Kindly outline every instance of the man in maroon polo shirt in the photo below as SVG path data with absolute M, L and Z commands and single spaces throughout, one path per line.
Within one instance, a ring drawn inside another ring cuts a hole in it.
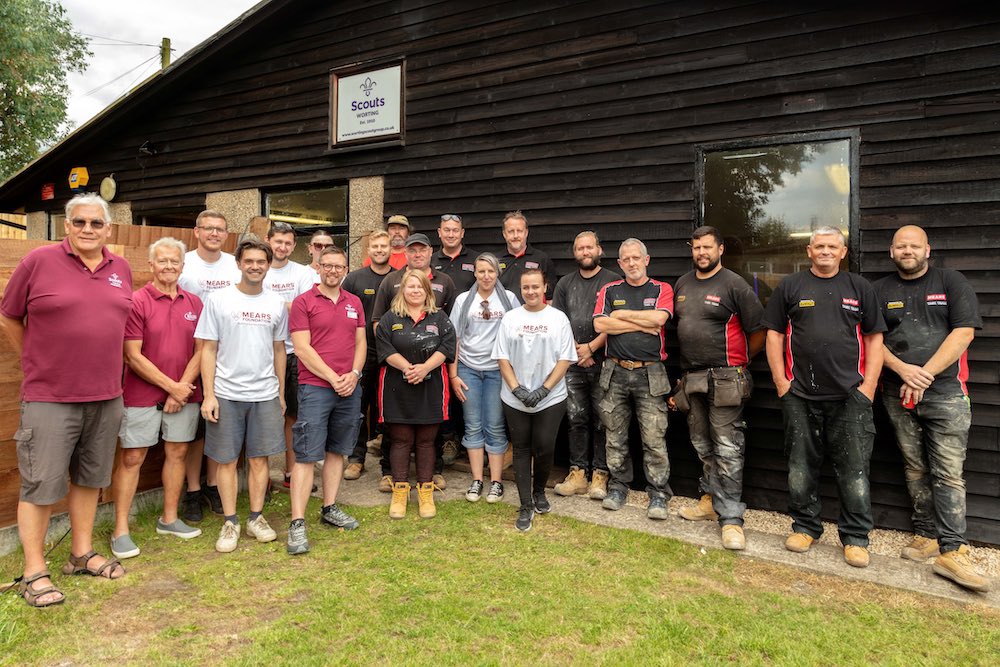
M 293 428 L 293 447 L 295 458 L 291 479 L 291 520 L 286 551 L 291 555 L 308 552 L 304 515 L 313 480 L 315 462 L 323 461 L 323 504 L 320 523 L 347 530 L 358 528 L 358 522 L 338 507 L 336 501 L 346 457 L 352 453 L 362 420 L 361 409 L 362 388 L 358 384 L 367 356 L 367 341 L 363 308 L 359 297 L 341 289 L 341 283 L 347 272 L 348 260 L 343 250 L 332 246 L 321 253 L 318 263 L 322 282 L 293 300 L 289 328 L 296 355 L 301 363 L 299 371 L 299 416 Z
M 62 603 L 65 596 L 52 585 L 44 558 L 44 543 L 53 504 L 67 495 L 72 534 L 71 558 L 63 573 L 81 573 L 115 580 L 126 573 L 116 559 L 108 559 L 93 551 L 92 532 L 100 489 L 109 485 L 122 413 L 122 348 L 125 326 L 131 305 L 131 269 L 125 260 L 104 248 L 111 232 L 108 203 L 94 194 L 76 196 L 67 203 L 63 243 L 33 249 L 17 266 L 8 283 L 0 307 L 0 319 L 24 370 L 20 424 L 15 436 L 21 485 L 17 514 L 19 533 L 25 555 L 24 577 L 20 584 L 20 592 L 29 605 L 39 607 Z

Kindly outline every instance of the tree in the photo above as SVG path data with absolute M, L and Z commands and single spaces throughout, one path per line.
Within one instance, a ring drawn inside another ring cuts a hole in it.
M 36 157 L 43 146 L 53 143 L 67 134 L 70 128 L 66 120 L 68 89 L 66 78 L 70 71 L 83 71 L 86 67 L 86 58 L 91 55 L 87 40 L 74 33 L 66 12 L 58 1 L 44 0 L 1 0 L 0 5 L 0 183 Z

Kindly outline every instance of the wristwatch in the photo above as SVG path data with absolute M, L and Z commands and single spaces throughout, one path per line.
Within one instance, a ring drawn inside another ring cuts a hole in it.
M 352 369 L 352 371 L 355 375 L 356 373 L 357 378 L 360 379 L 362 378 L 362 371 L 356 369 Z

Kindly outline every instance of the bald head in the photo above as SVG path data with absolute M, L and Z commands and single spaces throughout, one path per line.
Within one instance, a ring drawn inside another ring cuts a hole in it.
M 914 225 L 906 225 L 896 231 L 893 237 L 893 244 L 895 244 L 898 238 L 902 237 L 911 238 L 917 237 L 922 241 L 924 245 L 928 245 L 928 238 L 926 232 L 921 227 Z
M 899 275 L 904 279 L 915 279 L 921 277 L 927 272 L 930 247 L 926 233 L 922 228 L 912 225 L 907 225 L 896 231 L 889 249 L 890 256 L 897 268 Z

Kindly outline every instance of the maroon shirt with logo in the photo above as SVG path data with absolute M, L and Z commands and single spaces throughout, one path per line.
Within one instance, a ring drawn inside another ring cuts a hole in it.
M 21 362 L 24 375 L 21 396 L 23 401 L 69 403 L 107 400 L 122 395 L 123 354 L 122 349 L 126 321 L 130 313 L 132 297 L 132 273 L 127 261 L 104 248 L 102 262 L 91 272 L 73 251 L 67 237 L 59 244 L 34 249 L 18 264 L 7 285 L 0 308 L 0 313 L 11 319 L 26 320 Z
M 352 372 L 357 328 L 365 328 L 365 314 L 360 298 L 342 289 L 337 300 L 333 301 L 314 286 L 312 289 L 296 297 L 292 304 L 289 320 L 289 332 L 310 331 L 310 345 L 330 368 L 339 375 Z M 331 388 L 330 384 L 310 371 L 305 363 L 300 363 L 298 381 L 302 384 Z

